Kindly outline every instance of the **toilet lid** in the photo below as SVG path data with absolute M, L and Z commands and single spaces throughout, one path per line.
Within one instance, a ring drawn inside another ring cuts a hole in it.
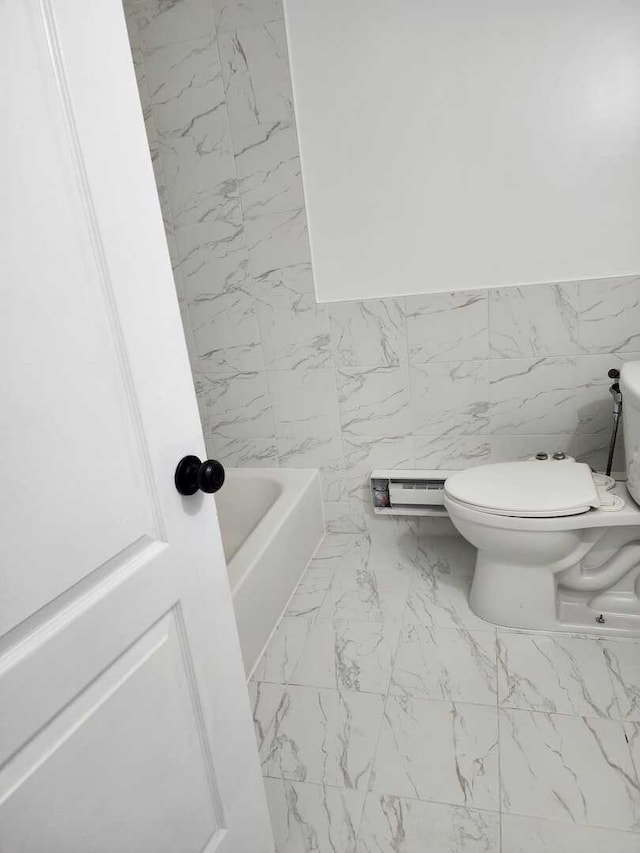
M 452 498 L 487 512 L 518 517 L 551 517 L 578 514 L 600 505 L 595 484 L 589 466 L 583 463 L 526 461 L 485 465 L 465 470 L 450 476 L 445 483 L 445 494 Z

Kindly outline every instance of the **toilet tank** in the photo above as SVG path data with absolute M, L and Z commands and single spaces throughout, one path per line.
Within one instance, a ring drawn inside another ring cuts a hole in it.
M 628 480 L 627 485 L 628 490 L 632 497 L 640 504 L 640 362 L 628 362 L 621 367 L 620 384 L 623 400 L 623 419 L 624 441 Z

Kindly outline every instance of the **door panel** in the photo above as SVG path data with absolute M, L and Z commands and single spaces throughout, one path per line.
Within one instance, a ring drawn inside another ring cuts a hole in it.
M 7 850 L 19 849 L 33 853 L 66 853 L 120 849 L 194 853 L 202 851 L 220 828 L 219 806 L 207 753 L 199 739 L 198 710 L 183 656 L 175 609 L 145 633 L 42 730 L 0 774 L 2 837 Z M 36 817 L 25 828 L 25 815 Z
M 127 853 L 211 851 L 230 853 L 267 853 L 273 849 L 222 546 L 212 496 L 180 497 L 173 484 L 175 465 L 186 453 L 205 453 L 120 0 L 26 0 L 0 4 L 0 108 L 8 119 L 0 139 L 0 215 L 6 226 L 0 233 L 0 279 L 2 291 L 0 398 L 0 689 L 0 848 L 13 851 Z
M 87 209 L 89 198 L 82 199 L 72 147 L 63 143 L 69 138 L 64 111 L 54 108 L 60 97 L 52 71 L 42 63 L 48 46 L 43 31 L 24 44 L 25 49 L 12 73 L 24 74 L 23 85 L 12 85 L 4 96 L 11 98 L 4 146 L 13 153 L 29 144 L 30 157 L 5 159 L 2 184 L 15 201 L 10 212 L 13 238 L 7 245 L 4 261 L 14 274 L 8 285 L 20 293 L 2 306 L 3 369 L 0 432 L 2 446 L 22 449 L 3 459 L 3 486 L 16 498 L 10 522 L 2 532 L 2 595 L 0 599 L 0 635 L 140 537 L 154 532 L 154 513 L 146 488 L 140 436 L 136 434 L 134 406 L 125 381 L 126 365 L 114 329 L 112 286 L 100 261 Z M 34 519 L 38 519 L 38 537 L 24 536 Z M 36 119 L 43 114 L 50 118 L 46 123 Z
M 134 644 L 142 627 L 149 628 L 157 618 L 159 610 L 165 612 L 171 608 L 179 592 L 171 581 L 171 564 L 166 545 L 149 544 L 117 570 L 108 572 L 100 583 L 92 584 L 86 593 L 72 600 L 67 607 L 52 609 L 51 618 L 46 618 L 31 631 L 25 630 L 25 637 L 0 659 L 0 706 L 3 710 L 0 732 L 0 763 L 10 758 L 17 744 L 26 742 L 31 733 L 38 730 L 83 692 L 96 674 L 105 671 L 124 650 Z

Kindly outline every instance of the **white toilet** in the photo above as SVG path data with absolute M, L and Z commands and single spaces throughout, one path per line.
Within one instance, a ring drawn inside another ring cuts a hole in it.
M 518 628 L 616 633 L 640 636 L 640 426 L 640 361 L 623 365 L 620 382 L 623 395 L 623 418 L 628 484 L 603 485 L 586 464 L 569 461 L 527 461 L 480 466 L 453 474 L 445 483 L 445 505 L 457 530 L 479 550 L 470 596 L 470 606 L 479 617 L 499 625 Z

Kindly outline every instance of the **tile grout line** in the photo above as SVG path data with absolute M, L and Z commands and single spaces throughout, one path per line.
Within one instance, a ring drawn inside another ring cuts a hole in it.
M 395 652 L 392 657 L 386 693 L 383 696 L 383 709 L 371 757 L 371 767 L 364 796 L 361 816 L 356 835 L 356 844 L 358 843 L 360 836 L 365 809 L 370 796 L 374 793 L 371 789 L 372 776 L 375 768 L 375 764 L 387 710 L 387 706 L 395 662 L 404 627 L 404 622 L 408 605 L 409 592 L 413 579 L 412 579 L 407 592 L 401 620 L 400 629 L 397 639 Z M 369 559 L 373 551 L 374 544 L 370 537 L 370 546 Z M 416 549 L 414 563 L 417 569 L 417 536 L 416 539 Z
M 503 807 L 502 784 L 501 726 L 499 676 L 499 670 L 498 631 L 496 630 L 494 641 L 496 685 L 496 719 L 497 725 L 498 781 L 499 837 L 499 853 L 502 853 L 503 847 Z

